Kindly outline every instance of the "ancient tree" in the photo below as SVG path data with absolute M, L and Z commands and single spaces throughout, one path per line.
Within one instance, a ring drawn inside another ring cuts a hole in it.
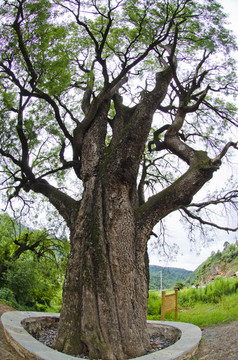
M 235 65 L 230 54 L 236 49 L 234 38 L 225 27 L 225 16 L 220 5 L 214 0 L 193 1 L 189 0 L 102 0 L 1 0 L 0 129 L 1 188 L 7 195 L 10 206 L 16 197 L 24 201 L 31 192 L 44 195 L 64 219 L 70 231 L 71 253 L 68 263 L 63 293 L 63 303 L 55 348 L 70 354 L 86 353 L 92 358 L 113 359 L 131 358 L 145 354 L 150 348 L 146 327 L 148 266 L 147 257 L 147 243 L 155 225 L 172 212 L 180 210 L 193 221 L 210 223 L 201 213 L 210 204 L 230 204 L 236 208 L 237 190 L 232 188 L 200 204 L 192 204 L 193 197 L 222 165 L 223 160 L 235 152 L 236 107 L 230 102 L 237 89 Z M 145 189 L 148 184 L 153 184 L 155 192 L 151 197 L 146 196 Z

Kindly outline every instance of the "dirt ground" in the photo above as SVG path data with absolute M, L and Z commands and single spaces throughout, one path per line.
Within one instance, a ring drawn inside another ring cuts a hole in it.
M 200 344 L 197 352 L 195 356 L 195 360 L 238 360 L 238 321 L 227 324 L 219 325 L 207 328 L 202 331 L 202 340 Z M 4 334 L 3 327 L 0 320 L 0 360 L 23 360 L 17 353 L 7 342 Z M 5 312 L 15 310 L 7 305 L 0 304 L 0 317 Z
M 211 327 L 202 330 L 202 339 L 195 357 L 196 360 L 238 360 L 238 321 L 235 321 L 229 324 L 224 324 Z
M 22 360 L 22 357 L 18 355 L 16 351 L 9 345 L 4 334 L 4 332 L 1 320 L 0 321 L 0 359 L 3 360 Z M 0 317 L 4 312 L 11 311 L 16 310 L 8 306 L 1 304 L 0 305 Z

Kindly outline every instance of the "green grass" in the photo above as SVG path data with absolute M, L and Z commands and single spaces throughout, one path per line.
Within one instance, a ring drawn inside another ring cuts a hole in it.
M 161 312 L 161 296 L 159 292 L 154 290 L 150 290 L 149 293 L 148 307 L 147 308 L 148 316 L 159 316 L 159 315 Z
M 189 309 L 184 308 L 180 308 L 178 316 L 178 321 L 191 323 L 200 327 L 206 327 L 214 325 L 221 323 L 228 323 L 238 319 L 238 294 L 234 294 L 232 295 L 224 296 L 219 303 L 213 304 L 215 303 L 198 303 Z

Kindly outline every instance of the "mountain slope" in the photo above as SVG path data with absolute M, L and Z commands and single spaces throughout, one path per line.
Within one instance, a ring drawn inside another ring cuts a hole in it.
M 226 242 L 224 245 L 224 250 L 221 252 L 214 253 L 191 274 L 186 281 L 186 284 L 189 285 L 197 283 L 202 284 L 208 283 L 214 279 L 219 276 L 231 277 L 238 269 L 238 243 L 234 244 L 230 244 Z
M 176 282 L 185 282 L 185 281 L 192 272 L 192 271 L 187 270 L 178 268 L 168 267 L 163 267 L 154 265 L 150 265 L 150 284 L 149 286 L 150 290 L 160 290 L 161 288 L 161 271 L 162 273 L 162 288 L 164 289 L 168 289 L 174 286 Z

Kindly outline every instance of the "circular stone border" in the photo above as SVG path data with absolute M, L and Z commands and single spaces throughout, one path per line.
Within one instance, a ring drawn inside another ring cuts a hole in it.
M 35 312 L 11 311 L 3 314 L 1 318 L 5 333 L 8 341 L 23 358 L 30 360 L 74 360 L 83 359 L 83 358 L 71 356 L 54 350 L 38 341 L 23 328 L 22 321 L 30 318 L 55 317 L 53 318 L 59 317 L 59 314 L 51 313 Z M 188 360 L 193 356 L 196 351 L 202 336 L 200 328 L 194 325 L 180 322 L 164 321 L 148 321 L 149 324 L 156 325 L 162 325 L 171 326 L 181 331 L 181 337 L 176 343 L 162 350 L 156 351 L 140 357 L 134 358 L 140 360 Z

